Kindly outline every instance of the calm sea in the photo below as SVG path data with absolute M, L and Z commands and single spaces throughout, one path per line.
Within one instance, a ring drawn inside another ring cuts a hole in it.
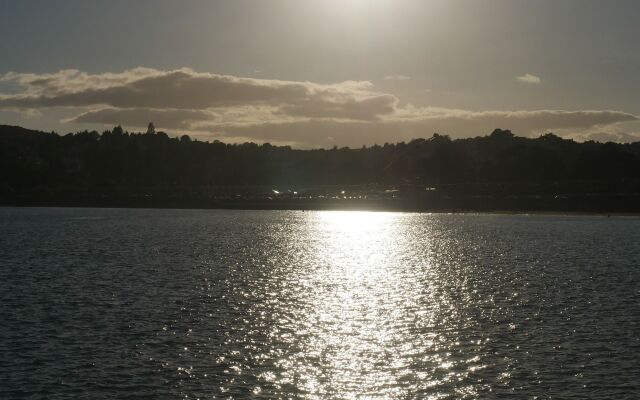
M 628 217 L 509 215 L 467 215 L 341 212 L 0 208 L 0 398 L 5 399 L 177 399 L 252 398 L 275 399 L 493 399 L 640 399 L 640 218 Z

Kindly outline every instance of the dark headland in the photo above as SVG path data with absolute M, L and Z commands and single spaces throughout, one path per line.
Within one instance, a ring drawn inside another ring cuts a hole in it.
M 189 136 L 171 137 L 150 127 L 146 133 L 129 133 L 118 127 L 102 133 L 87 131 L 64 135 L 31 130 L 14 126 L 0 125 L 0 206 L 60 206 L 263 209 L 359 209 L 364 210 L 631 213 L 640 213 L 640 142 L 628 144 L 589 142 L 579 143 L 550 133 L 534 139 L 519 137 L 506 130 L 497 129 L 487 136 L 452 140 L 448 136 L 435 134 L 431 138 L 352 149 L 346 148 L 303 150 L 267 144 L 230 144 L 192 140 Z

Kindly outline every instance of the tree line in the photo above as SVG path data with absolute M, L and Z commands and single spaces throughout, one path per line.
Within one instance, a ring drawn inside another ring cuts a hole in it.
M 572 141 L 549 133 L 536 138 L 519 137 L 507 130 L 496 129 L 490 135 L 453 140 L 446 135 L 434 134 L 430 137 L 403 142 L 358 148 L 342 148 L 301 150 L 289 147 L 250 143 L 230 144 L 192 140 L 189 136 L 169 137 L 166 133 L 156 132 L 151 123 L 147 132 L 129 133 L 119 126 L 103 132 L 85 131 L 63 135 L 4 125 L 0 127 L 0 196 L 70 193 L 101 193 L 105 195 L 149 192 L 162 193 L 211 193 L 241 187 L 264 187 L 277 185 L 304 188 L 326 185 L 356 185 L 456 187 L 469 191 L 514 190 L 522 185 L 544 191 L 566 192 L 575 191 L 640 192 L 640 142 L 628 144 Z

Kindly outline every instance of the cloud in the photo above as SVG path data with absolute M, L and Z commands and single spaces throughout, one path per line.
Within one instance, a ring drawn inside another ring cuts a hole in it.
M 611 123 L 636 120 L 636 116 L 613 111 L 577 111 L 573 112 L 548 110 L 507 112 L 503 111 L 473 112 L 464 110 L 437 108 L 408 109 L 394 116 L 378 121 L 300 121 L 285 123 L 277 122 L 238 126 L 230 125 L 222 126 L 212 125 L 206 126 L 206 130 L 213 133 L 219 138 L 242 136 L 255 138 L 255 140 L 285 142 L 307 147 L 340 145 L 357 146 L 364 144 L 405 141 L 421 137 L 429 137 L 434 133 L 448 134 L 454 138 L 474 137 L 487 134 L 496 128 L 511 129 L 518 134 L 533 137 L 557 129 L 588 129 Z
M 202 110 L 166 109 L 149 109 L 141 108 L 123 109 L 105 108 L 82 113 L 75 117 L 64 121 L 66 122 L 83 123 L 87 123 L 109 125 L 121 125 L 139 127 L 145 126 L 149 121 L 153 121 L 154 124 L 165 129 L 171 129 L 190 130 L 191 124 L 196 121 L 208 120 L 215 118 L 215 114 Z
M 0 80 L 18 84 L 21 90 L 16 93 L 0 95 L 0 109 L 47 113 L 49 109 L 63 107 L 76 114 L 63 122 L 77 124 L 122 125 L 142 129 L 152 120 L 158 128 L 180 133 L 187 133 L 204 139 L 249 140 L 293 144 L 303 147 L 342 145 L 357 146 L 431 136 L 435 132 L 460 137 L 484 135 L 496 128 L 510 129 L 519 135 L 534 136 L 550 131 L 576 136 L 576 132 L 606 132 L 611 126 L 622 122 L 639 120 L 635 115 L 615 110 L 563 110 L 479 111 L 434 107 L 420 107 L 404 104 L 394 95 L 377 91 L 369 81 L 347 81 L 334 84 L 321 84 L 312 82 L 257 79 L 197 72 L 187 68 L 165 71 L 141 67 L 119 73 L 91 74 L 75 70 L 65 70 L 49 74 L 7 73 Z
M 339 103 L 333 103 L 320 100 L 310 99 L 296 104 L 286 105 L 281 107 L 280 111 L 285 114 L 295 116 L 321 118 L 337 118 L 357 120 L 367 120 L 378 119 L 379 116 L 393 113 L 396 109 L 397 97 L 390 95 L 381 95 L 359 100 L 350 100 Z
M 265 123 L 288 123 L 301 120 L 282 114 L 278 108 L 247 106 L 234 107 L 200 110 L 176 109 L 159 109 L 137 108 L 128 109 L 106 108 L 87 111 L 64 121 L 70 123 L 81 123 L 111 125 L 121 124 L 126 126 L 143 127 L 147 125 L 150 120 L 159 128 L 164 129 L 178 129 L 186 131 L 193 131 L 202 130 L 202 126 L 230 127 L 253 126 Z
M 389 112 L 397 100 L 394 96 L 373 91 L 371 82 L 362 81 L 350 81 L 329 85 L 304 82 L 256 79 L 196 72 L 189 69 L 162 71 L 144 68 L 139 68 L 116 74 L 88 74 L 73 70 L 67 70 L 52 74 L 28 74 L 8 73 L 0 79 L 18 83 L 24 87 L 23 93 L 0 96 L 0 109 L 26 109 L 30 108 L 107 106 L 115 108 L 189 109 L 204 109 L 245 105 L 284 106 L 300 114 L 320 112 L 329 116 L 357 119 L 375 119 L 378 112 Z M 314 105 L 312 110 L 304 105 Z
M 590 128 L 577 130 L 573 129 L 562 129 L 555 132 L 560 136 L 582 142 L 591 140 L 601 142 L 607 142 L 630 143 L 640 141 L 640 127 L 637 120 L 628 122 L 616 123 L 608 125 L 596 126 Z
M 591 140 L 600 142 L 604 143 L 608 142 L 627 143 L 637 142 L 640 141 L 640 133 L 611 132 L 602 131 L 600 132 L 592 132 L 587 134 L 572 136 L 579 141 L 587 141 Z
M 393 80 L 404 81 L 413 79 L 409 76 L 401 75 L 388 75 L 383 78 L 385 80 Z
M 193 110 L 105 109 L 86 112 L 75 118 L 74 122 L 97 123 L 108 125 L 122 124 L 130 126 L 145 127 L 149 120 L 166 129 L 178 129 L 200 137 L 232 141 L 240 138 L 262 142 L 283 143 L 304 147 L 327 147 L 335 144 L 354 146 L 365 144 L 405 141 L 420 137 L 427 137 L 436 132 L 450 135 L 455 138 L 470 137 L 488 134 L 496 127 L 508 128 L 521 135 L 536 136 L 549 131 L 560 132 L 563 136 L 579 138 L 573 132 L 584 130 L 600 130 L 611 124 L 626 121 L 636 121 L 636 117 L 630 114 L 613 111 L 565 111 L 549 110 L 527 111 L 496 111 L 474 112 L 465 110 L 441 108 L 420 108 L 408 107 L 396 110 L 394 114 L 378 120 L 353 120 L 318 118 L 298 118 L 282 113 L 279 109 L 259 107 L 235 107 L 203 111 Z M 590 140 L 584 136 L 581 140 Z
M 519 76 L 516 77 L 516 80 L 523 83 L 532 84 L 540 84 L 541 82 L 541 78 L 535 75 L 534 75 L 527 73 L 526 74 Z
M 22 86 L 24 90 L 22 94 L 28 96 L 51 96 L 66 93 L 92 89 L 103 89 L 109 87 L 126 84 L 147 77 L 157 75 L 159 71 L 149 68 L 140 67 L 128 70 L 121 73 L 112 73 L 90 74 L 78 70 L 72 69 L 61 70 L 57 72 L 40 74 L 9 72 L 0 77 L 0 82 L 13 82 Z

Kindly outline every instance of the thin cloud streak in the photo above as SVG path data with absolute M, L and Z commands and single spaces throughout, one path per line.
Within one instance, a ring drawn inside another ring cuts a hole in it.
M 388 75 L 383 78 L 385 80 L 392 80 L 405 81 L 413 79 L 409 76 L 403 75 Z
M 517 76 L 516 79 L 520 82 L 530 84 L 540 84 L 541 82 L 541 78 L 535 75 L 534 75 L 527 73 L 521 76 Z

